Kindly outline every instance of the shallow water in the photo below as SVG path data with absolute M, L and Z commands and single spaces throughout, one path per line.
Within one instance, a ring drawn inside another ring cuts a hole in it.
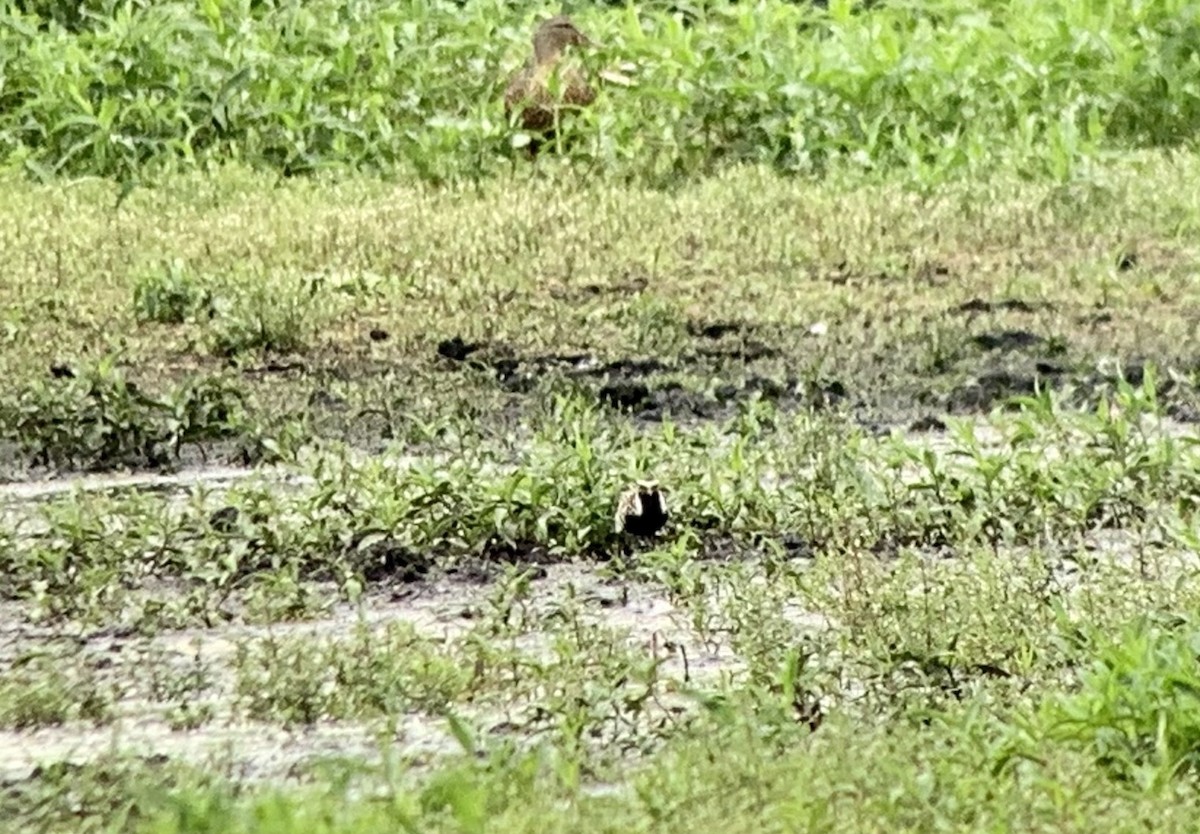
M 332 755 L 378 759 L 377 722 L 322 721 L 300 729 L 247 720 L 233 712 L 236 652 L 240 643 L 268 638 L 347 637 L 361 624 L 374 629 L 393 623 L 405 623 L 427 638 L 451 640 L 468 632 L 480 610 L 488 605 L 489 586 L 444 580 L 417 587 L 401 600 L 382 594 L 369 595 L 359 607 L 344 603 L 319 620 L 258 626 L 242 624 L 164 632 L 152 637 L 98 633 L 76 638 L 86 644 L 83 650 L 128 691 L 112 724 L 98 727 L 82 722 L 24 730 L 0 730 L 0 780 L 22 779 L 40 764 L 62 761 L 85 763 L 113 754 L 140 756 L 164 755 L 195 764 L 233 764 L 245 779 L 283 779 L 298 765 Z M 657 672 L 665 687 L 659 701 L 684 706 L 671 692 L 683 685 L 704 686 L 744 667 L 728 646 L 709 644 L 695 636 L 686 613 L 677 609 L 656 589 L 632 583 L 620 585 L 603 580 L 589 567 L 565 564 L 549 566 L 545 576 L 532 582 L 525 606 L 543 612 L 556 609 L 570 598 L 580 606 L 580 620 L 617 630 L 634 646 L 663 659 Z M 220 704 L 214 719 L 194 730 L 173 729 L 163 716 L 163 706 L 140 691 L 148 663 L 185 664 L 199 655 L 216 678 L 204 701 Z M 402 717 L 387 743 L 394 754 L 425 759 L 456 750 L 445 721 L 439 716 L 413 712 Z M 47 647 L 64 639 L 41 628 L 10 622 L 0 632 L 0 667 L 8 664 L 37 644 Z M 501 731 L 523 708 L 517 703 L 491 715 L 464 704 L 457 712 Z M 547 636 L 535 630 L 519 636 L 520 651 L 532 658 L 552 656 Z M 814 628 L 821 625 L 803 612 L 796 612 L 797 621 Z
M 104 473 L 24 481 L 0 484 L 0 503 L 33 501 L 79 490 L 86 492 L 126 491 L 134 490 L 155 491 L 186 490 L 198 485 L 224 486 L 257 474 L 255 469 L 243 467 L 212 466 L 185 469 L 175 473 L 166 474 L 146 472 L 138 473 Z

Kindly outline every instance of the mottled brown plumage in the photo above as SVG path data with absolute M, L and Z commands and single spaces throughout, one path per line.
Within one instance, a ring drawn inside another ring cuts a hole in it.
M 510 119 L 515 111 L 520 111 L 520 125 L 525 131 L 540 135 L 542 140 L 552 139 L 557 115 L 560 121 L 566 111 L 590 105 L 596 98 L 595 90 L 576 69 L 562 66 L 560 62 L 567 47 L 595 45 L 574 24 L 568 17 L 559 15 L 542 22 L 533 35 L 533 58 L 510 81 L 504 96 L 505 116 Z M 552 85 L 550 79 L 557 75 L 557 85 Z M 536 153 L 537 139 L 530 149 Z

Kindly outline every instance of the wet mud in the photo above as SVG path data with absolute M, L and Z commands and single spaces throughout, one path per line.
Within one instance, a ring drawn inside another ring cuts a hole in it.
M 427 346 L 390 359 L 367 346 L 390 344 L 390 334 L 376 327 L 362 331 L 362 349 L 293 357 L 265 357 L 235 370 L 249 392 L 267 391 L 249 423 L 285 416 L 305 422 L 306 430 L 374 452 L 397 438 L 407 398 L 485 403 L 472 416 L 484 432 L 504 433 L 544 406 L 547 396 L 567 389 L 582 394 L 616 419 L 688 422 L 726 419 L 753 402 L 766 402 L 786 411 L 833 410 L 873 432 L 912 426 L 936 431 L 946 418 L 982 414 L 1041 391 L 1054 390 L 1074 404 L 1086 406 L 1122 383 L 1141 384 L 1148 362 L 1186 372 L 1172 376 L 1161 372 L 1157 394 L 1168 416 L 1185 423 L 1200 420 L 1200 398 L 1185 377 L 1200 364 L 1200 357 L 1151 355 L 1128 358 L 1116 367 L 1088 349 L 1082 335 L 1110 325 L 1112 312 L 1057 312 L 1041 301 L 1003 296 L 953 302 L 915 322 L 898 322 L 873 314 L 801 326 L 747 321 L 735 315 L 679 320 L 660 348 L 625 354 L 599 348 L 546 350 L 459 333 L 429 333 Z M 86 466 L 50 466 L 25 452 L 15 438 L 0 438 L 0 484 L 82 472 L 171 472 L 201 465 L 253 466 L 272 457 L 262 430 L 244 427 L 218 439 L 193 438 L 161 457 L 97 452 Z M 550 293 L 582 298 L 641 292 L 646 281 L 635 278 L 622 285 L 587 285 Z M 74 371 L 63 365 L 47 373 L 69 385 Z M 289 391 L 290 405 L 280 408 L 271 397 Z
M 411 626 L 417 634 L 432 640 L 452 640 L 466 635 L 490 604 L 491 586 L 452 577 L 410 584 L 405 590 L 376 589 L 358 606 L 341 605 L 321 619 L 264 626 L 234 624 L 145 635 L 100 629 L 68 637 L 0 618 L 0 664 L 10 664 L 36 645 L 43 654 L 60 654 L 86 666 L 100 681 L 110 681 L 124 694 L 116 715 L 100 727 L 84 722 L 0 730 L 0 785 L 15 786 L 47 767 L 76 767 L 114 755 L 148 755 L 210 767 L 236 766 L 241 779 L 279 779 L 294 775 L 298 767 L 332 756 L 378 760 L 382 743 L 403 749 L 406 758 L 426 761 L 458 749 L 448 724 L 435 712 L 411 711 L 381 736 L 378 722 L 321 720 L 295 725 L 249 720 L 234 708 L 239 645 L 271 638 L 309 637 L 313 639 L 348 638 L 359 628 L 378 629 L 395 623 Z M 687 701 L 669 694 L 683 684 L 703 686 L 744 666 L 730 648 L 701 638 L 692 630 L 688 613 L 675 607 L 662 592 L 642 584 L 607 580 L 580 566 L 557 564 L 530 577 L 529 597 L 522 603 L 531 627 L 517 639 L 531 658 L 550 651 L 550 638 L 535 623 L 569 603 L 578 607 L 580 622 L 615 630 L 632 646 L 659 658 L 660 709 L 679 715 Z M 172 670 L 183 670 L 201 664 L 207 685 L 199 699 L 217 709 L 212 718 L 196 728 L 172 727 L 150 682 Z M 481 724 L 486 732 L 505 735 L 536 720 L 537 703 L 513 702 L 486 709 L 460 705 L 460 714 Z M 792 615 L 799 627 L 822 628 L 823 619 L 798 611 Z
M 813 328 L 764 327 L 725 319 L 687 322 L 685 346 L 670 353 L 606 358 L 590 353 L 561 354 L 525 352 L 503 343 L 467 342 L 457 335 L 439 343 L 440 371 L 450 375 L 468 368 L 490 374 L 497 387 L 511 394 L 534 395 L 550 382 L 566 380 L 591 393 L 602 407 L 639 420 L 686 419 L 712 420 L 727 417 L 749 400 L 765 400 L 786 410 L 842 408 L 862 423 L 902 427 L 918 422 L 932 427 L 945 417 L 985 414 L 1013 399 L 1052 389 L 1083 405 L 1124 382 L 1140 386 L 1147 362 L 1172 367 L 1200 366 L 1200 359 L 1168 356 L 1144 357 L 1107 370 L 1099 370 L 1100 358 L 1074 346 L 1070 336 L 1007 323 L 1046 312 L 1044 304 L 1011 298 L 991 300 L 977 298 L 948 309 L 935 320 L 950 336 L 952 351 L 930 363 L 917 360 L 928 347 L 919 338 L 857 351 L 853 343 L 857 333 L 841 341 L 814 334 Z M 1168 379 L 1157 388 L 1169 415 L 1184 421 L 1195 419 L 1200 401 L 1193 387 Z M 1102 314 L 1088 321 L 1103 322 Z

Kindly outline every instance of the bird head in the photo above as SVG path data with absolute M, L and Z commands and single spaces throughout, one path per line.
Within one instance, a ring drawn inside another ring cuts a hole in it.
M 566 15 L 558 15 L 542 22 L 535 31 L 533 38 L 535 60 L 540 63 L 554 59 L 568 46 L 596 46 L 595 42 L 582 33 Z

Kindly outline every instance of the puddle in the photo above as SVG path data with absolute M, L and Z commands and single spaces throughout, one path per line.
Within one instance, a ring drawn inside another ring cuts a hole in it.
M 0 779 L 24 779 L 37 765 L 58 761 L 85 763 L 115 753 L 142 756 L 162 755 L 200 765 L 225 762 L 249 779 L 279 779 L 306 763 L 329 755 L 378 760 L 381 722 L 326 721 L 296 729 L 245 720 L 233 710 L 238 644 L 271 637 L 325 639 L 351 636 L 360 623 L 375 629 L 391 623 L 407 623 L 421 636 L 448 642 L 467 634 L 487 607 L 495 587 L 443 580 L 419 587 L 401 600 L 380 594 L 368 596 L 360 606 L 340 605 L 323 619 L 303 622 L 187 629 L 146 637 L 113 635 L 101 630 L 73 638 L 9 621 L 0 625 L 0 666 L 35 648 L 83 644 L 82 657 L 75 660 L 101 669 L 105 679 L 117 682 L 122 695 L 114 722 L 101 728 L 78 722 L 55 727 L 0 731 Z M 745 667 L 728 646 L 708 642 L 695 635 L 687 616 L 650 585 L 608 582 L 584 565 L 549 565 L 544 577 L 532 581 L 520 606 L 532 615 L 510 643 L 535 663 L 554 658 L 554 634 L 541 629 L 545 619 L 570 607 L 577 611 L 578 622 L 611 629 L 636 652 L 658 659 L 659 696 L 641 720 L 652 720 L 651 712 L 678 714 L 693 706 L 679 691 L 687 686 L 708 688 Z M 152 663 L 164 671 L 189 666 L 198 655 L 212 675 L 212 685 L 199 699 L 216 707 L 214 719 L 196 729 L 174 730 L 165 718 L 169 704 L 153 701 L 148 690 Z M 458 749 L 442 716 L 415 712 L 401 716 L 384 734 L 389 750 L 406 759 L 431 760 Z M 485 731 L 509 734 L 537 704 L 504 698 L 487 708 L 468 703 L 454 707 L 462 717 L 478 721 Z M 812 617 L 796 610 L 796 621 L 815 627 Z
M 190 489 L 200 485 L 225 486 L 256 474 L 257 470 L 239 467 L 218 467 L 188 469 L 169 474 L 153 473 L 140 473 L 102 474 L 6 483 L 0 485 L 0 502 L 15 503 L 30 502 L 76 491 L 91 492 L 104 492 L 139 491 L 154 492 Z

